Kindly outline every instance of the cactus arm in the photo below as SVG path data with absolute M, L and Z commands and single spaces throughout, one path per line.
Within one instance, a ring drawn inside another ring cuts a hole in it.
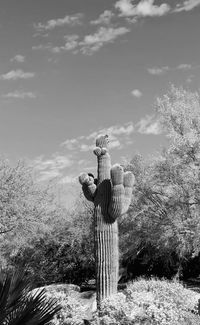
M 93 151 L 94 153 L 97 157 L 97 165 L 98 165 L 97 169 L 97 173 L 98 185 L 102 183 L 105 180 L 110 179 L 110 175 L 111 161 L 110 156 L 108 152 L 108 136 L 102 136 L 100 135 L 96 140 L 96 147 Z
M 109 206 L 108 210 L 109 216 L 110 216 L 112 220 L 116 220 L 117 218 L 121 216 L 123 208 L 123 203 L 125 195 L 125 191 L 123 183 L 123 173 L 124 175 L 123 168 L 118 164 L 117 164 L 113 166 L 110 171 L 111 175 L 112 188 L 111 193 L 111 197 Z
M 124 177 L 123 181 L 125 192 L 124 200 L 123 201 L 122 214 L 125 214 L 128 210 L 131 202 L 132 196 L 132 191 L 135 179 L 133 174 L 129 171 L 128 171 L 124 173 Z
M 95 181 L 93 177 L 88 175 L 87 173 L 82 173 L 79 177 L 79 181 L 82 186 L 83 193 L 87 200 L 92 201 L 94 201 L 94 199 L 96 191 L 96 186 Z

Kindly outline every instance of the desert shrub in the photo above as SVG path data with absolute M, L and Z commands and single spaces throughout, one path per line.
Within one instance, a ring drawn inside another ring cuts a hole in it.
M 189 290 L 184 288 L 181 283 L 163 280 L 149 279 L 151 280 L 140 279 L 129 284 L 127 289 L 122 293 L 120 293 L 104 301 L 102 308 L 101 324 L 104 325 L 112 324 L 119 325 L 130 324 L 168 325 L 175 325 L 179 324 L 184 325 L 189 324 L 194 325 L 200 322 L 197 310 L 199 295 Z M 96 323 L 94 319 L 93 325 Z
M 51 236 L 45 236 L 32 242 L 32 247 L 28 247 L 18 253 L 13 260 L 13 264 L 18 266 L 24 263 L 28 264 L 28 273 L 34 278 L 35 286 L 41 286 L 48 285 L 52 283 L 73 283 L 79 285 L 87 279 L 94 276 L 94 264 L 92 259 L 92 255 L 88 254 L 89 249 L 85 251 L 84 243 L 80 243 L 75 240 L 72 241 L 72 234 L 66 230 L 66 239 L 60 241 Z
M 76 298 L 71 296 L 70 294 L 68 295 L 61 291 L 57 292 L 53 291 L 55 292 L 47 292 L 46 295 L 48 298 L 52 298 L 52 296 L 57 299 L 56 300 L 62 307 L 61 311 L 55 315 L 53 320 L 51 324 L 54 325 L 82 325 L 86 307 L 79 302 Z
M 127 289 L 107 299 L 102 303 L 102 307 L 100 321 L 100 325 L 175 325 L 196 325 L 200 323 L 200 317 L 198 314 L 198 303 L 199 295 L 191 290 L 185 288 L 181 283 L 174 281 L 151 279 L 147 280 L 141 278 L 129 284 Z M 88 310 L 88 304 L 84 304 L 83 300 L 79 299 L 78 294 L 71 295 L 67 295 L 62 292 L 51 293 L 48 293 L 49 297 L 54 297 L 62 306 L 62 310 L 54 318 L 52 325 L 83 325 L 83 318 L 87 318 Z M 93 317 L 90 321 L 90 325 L 95 325 L 99 324 L 97 312 L 93 312 Z

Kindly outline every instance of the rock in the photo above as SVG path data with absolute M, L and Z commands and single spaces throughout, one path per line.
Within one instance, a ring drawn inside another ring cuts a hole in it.
M 64 292 L 65 294 L 69 294 L 69 293 L 74 291 L 76 292 L 80 292 L 80 287 L 76 285 L 72 284 L 53 284 L 45 286 L 37 288 L 31 291 L 34 293 L 37 291 L 39 291 L 45 289 L 47 292 L 52 293 L 56 291 L 57 292 Z

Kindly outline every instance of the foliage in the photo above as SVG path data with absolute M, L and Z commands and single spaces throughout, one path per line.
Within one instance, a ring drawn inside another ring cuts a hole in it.
M 15 166 L 11 166 L 7 160 L 1 158 L 0 162 L 0 265 L 2 268 L 9 267 L 14 267 L 29 263 L 29 273 L 34 277 L 36 285 L 48 284 L 56 281 L 61 282 L 65 281 L 79 284 L 87 278 L 94 274 L 92 237 L 89 229 L 91 228 L 90 208 L 81 197 L 73 209 L 69 212 L 63 207 L 59 205 L 56 199 L 56 194 L 53 189 L 53 184 L 42 185 L 34 180 L 33 170 L 25 165 L 22 161 Z
M 129 284 L 126 290 L 106 299 L 102 303 L 102 307 L 100 317 L 98 316 L 97 312 L 93 312 L 92 317 L 88 324 L 95 325 L 99 324 L 104 325 L 112 324 L 119 325 L 143 324 L 147 325 L 195 325 L 199 323 L 200 317 L 198 314 L 198 306 L 199 294 L 184 288 L 182 284 L 178 282 L 172 281 L 152 279 L 143 279 L 141 278 Z M 84 317 L 87 317 L 87 309 L 88 305 L 85 305 L 81 299 L 76 298 L 70 295 L 68 297 L 61 292 L 53 293 L 49 293 L 49 297 L 53 295 L 59 302 L 62 306 L 60 313 L 55 316 L 53 324 L 56 325 L 82 325 Z
M 7 160 L 1 158 L 0 161 L 0 242 L 1 256 L 0 263 L 2 267 L 6 264 L 9 257 L 16 254 L 19 250 L 28 245 L 33 238 L 39 237 L 50 230 L 49 221 L 52 217 L 56 218 L 59 214 L 59 210 L 56 204 L 53 196 L 48 187 L 42 187 L 34 181 L 33 173 L 32 169 L 27 167 L 23 162 L 19 162 L 15 167 L 11 166 Z
M 64 215 L 53 222 L 51 231 L 41 238 L 35 239 L 30 243 L 30 245 L 19 251 L 10 261 L 12 265 L 20 265 L 24 263 L 28 264 L 28 271 L 34 279 L 35 284 L 36 286 L 47 285 L 53 283 L 74 283 L 79 285 L 86 280 L 94 277 L 95 272 L 94 267 L 93 246 L 92 221 L 90 208 L 81 197 L 74 206 L 73 210 L 69 212 L 63 211 Z
M 199 298 L 197 294 L 183 287 L 180 283 L 163 280 L 150 279 L 150 280 L 140 279 L 129 284 L 127 290 L 122 293 L 119 293 L 111 298 L 104 301 L 102 308 L 102 314 L 100 320 L 101 325 L 114 324 L 118 325 L 125 324 L 133 324 L 170 325 L 174 325 L 178 324 L 183 325 L 190 324 L 196 325 L 200 320 L 197 310 L 198 300 Z
M 156 106 L 157 116 L 161 127 L 169 140 L 169 147 L 150 159 L 146 160 L 140 155 L 136 155 L 124 168 L 134 174 L 136 181 L 133 191 L 131 206 L 127 214 L 119 218 L 121 264 L 127 268 L 126 280 L 142 274 L 164 276 L 170 278 L 176 274 L 185 277 L 199 274 L 200 230 L 200 184 L 199 169 L 200 147 L 200 112 L 199 97 L 197 93 L 192 93 L 183 89 L 172 86 L 169 92 L 157 101 Z M 54 282 L 70 282 L 79 284 L 87 279 L 94 278 L 93 237 L 93 222 L 91 206 L 81 197 L 70 211 L 60 207 L 56 204 L 54 195 L 50 193 L 49 188 L 41 188 L 34 180 L 31 169 L 20 163 L 12 168 L 7 160 L 0 159 L 0 247 L 1 251 L 0 262 L 2 267 L 4 262 L 15 266 L 26 262 L 30 263 L 29 272 L 35 276 L 36 285 L 42 285 Z
M 158 188 L 164 187 L 163 191 L 167 198 L 169 207 L 175 207 L 175 213 L 180 228 L 179 235 L 179 243 L 180 255 L 184 255 L 188 252 L 197 255 L 200 250 L 199 236 L 200 222 L 199 213 L 200 215 L 200 184 L 199 169 L 200 147 L 200 102 L 198 93 L 192 93 L 182 89 L 178 89 L 172 86 L 171 92 L 158 100 L 157 109 L 160 119 L 161 124 L 164 125 L 168 132 L 168 136 L 170 140 L 169 148 L 164 157 L 163 161 L 157 164 L 157 170 L 161 176 L 158 179 Z M 167 184 L 165 184 L 167 179 Z
M 56 315 L 55 314 L 54 318 L 52 322 L 52 325 L 82 325 L 85 312 L 86 312 L 86 307 L 81 304 L 81 303 L 77 301 L 77 299 L 67 295 L 65 293 L 61 292 L 54 292 L 52 296 L 52 293 L 47 293 L 46 296 L 50 298 L 55 297 L 56 299 L 62 307 L 61 311 Z
M 8 272 L 6 276 L 1 275 L 0 284 L 0 325 L 41 325 L 50 324 L 50 322 L 54 316 L 62 308 L 57 303 L 56 299 L 47 299 L 45 294 L 45 290 L 39 291 L 34 294 L 31 293 L 32 285 L 30 280 L 24 279 L 25 271 L 19 270 L 9 274 Z
M 200 107 L 198 94 L 189 92 L 182 89 L 178 89 L 172 86 L 168 94 L 162 98 L 157 100 L 156 108 L 160 125 L 163 126 L 163 130 L 169 138 L 169 147 L 150 160 L 145 162 L 140 155 L 135 156 L 131 162 L 126 168 L 134 173 L 136 180 L 136 185 L 133 192 L 132 205 L 127 218 L 123 218 L 120 223 L 121 239 L 121 248 L 125 260 L 136 267 L 136 261 L 141 267 L 141 273 L 156 274 L 161 270 L 161 274 L 169 277 L 178 272 L 180 276 L 190 260 L 199 254 L 200 248 L 199 234 L 200 226 L 200 206 L 199 193 L 200 185 L 199 168 L 200 146 Z

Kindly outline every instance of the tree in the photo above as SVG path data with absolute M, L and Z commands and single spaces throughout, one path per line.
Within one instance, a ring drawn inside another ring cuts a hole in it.
M 33 176 L 33 171 L 22 162 L 19 162 L 15 167 L 11 166 L 7 160 L 1 158 L 0 161 L 0 243 L 1 257 L 0 262 L 3 266 L 3 258 L 5 263 L 7 257 L 14 254 L 25 245 L 32 241 L 33 237 L 38 237 L 50 230 L 49 221 L 52 218 L 56 218 L 60 212 L 53 195 L 50 191 L 48 187 L 44 188 L 35 182 Z
M 135 157 L 127 167 L 127 169 L 132 171 L 136 178 L 136 185 L 133 192 L 133 197 L 131 207 L 128 218 L 122 220 L 121 228 L 122 236 L 122 249 L 127 257 L 131 258 L 136 261 L 141 257 L 141 263 L 146 264 L 146 269 L 151 275 L 155 270 L 157 264 L 161 270 L 161 263 L 166 276 L 171 276 L 176 270 L 180 274 L 183 267 L 192 256 L 199 254 L 200 248 L 199 232 L 200 228 L 200 205 L 199 194 L 200 184 L 199 169 L 200 147 L 200 107 L 198 94 L 189 92 L 181 88 L 177 89 L 173 85 L 167 95 L 157 101 L 156 107 L 158 120 L 166 135 L 169 139 L 169 146 L 149 162 L 145 162 L 139 157 Z
M 187 91 L 182 88 L 176 88 L 172 85 L 170 92 L 161 99 L 158 99 L 156 107 L 161 125 L 167 131 L 167 135 L 169 139 L 169 147 L 166 153 L 165 162 L 159 165 L 160 167 L 168 162 L 168 183 L 165 187 L 165 191 L 173 204 L 176 208 L 176 215 L 179 220 L 180 231 L 179 232 L 180 254 L 184 255 L 188 252 L 198 254 L 200 250 L 199 232 L 200 228 L 200 165 L 200 102 L 198 93 L 194 93 Z
M 88 280 L 95 277 L 93 251 L 94 253 L 93 227 L 91 207 L 82 196 L 75 202 L 73 209 L 72 207 L 68 212 L 65 208 L 58 218 L 51 220 L 51 229 L 49 232 L 38 238 L 33 238 L 31 242 L 17 253 L 14 257 L 9 260 L 10 264 L 14 266 L 19 266 L 24 264 L 28 264 L 27 271 L 33 278 L 36 287 L 47 285 L 53 283 L 73 283 L 79 285 Z

